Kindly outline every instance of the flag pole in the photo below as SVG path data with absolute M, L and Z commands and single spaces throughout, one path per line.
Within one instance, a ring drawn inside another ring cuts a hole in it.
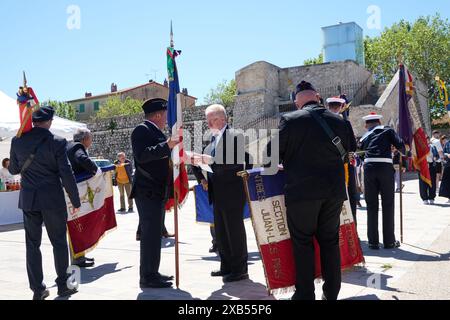
M 177 192 L 174 192 L 174 214 L 175 234 L 175 272 L 176 288 L 179 289 L 180 276 L 179 269 L 179 238 L 178 217 L 178 196 Z
M 400 240 L 402 244 L 404 242 L 403 233 L 403 156 L 399 150 L 400 155 L 399 160 L 400 158 L 399 169 L 400 191 Z

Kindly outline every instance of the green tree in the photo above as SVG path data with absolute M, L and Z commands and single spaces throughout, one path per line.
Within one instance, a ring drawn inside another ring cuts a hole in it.
M 236 82 L 234 79 L 230 81 L 223 80 L 221 83 L 219 83 L 215 89 L 211 89 L 209 93 L 205 98 L 204 101 L 205 104 L 215 104 L 215 103 L 224 105 L 226 107 L 233 106 L 237 92 Z
M 320 53 L 318 57 L 305 60 L 304 63 L 304 65 L 309 65 L 322 64 L 324 61 L 323 57 L 323 53 Z
M 427 85 L 430 95 L 430 104 L 432 117 L 439 117 L 442 112 L 443 105 L 435 99 L 435 78 L 438 74 L 443 80 L 450 82 L 450 60 L 448 57 L 450 50 L 450 24 L 448 19 L 442 19 L 439 14 L 433 16 L 421 17 L 412 23 L 403 20 L 384 30 L 380 36 L 373 38 L 366 38 L 364 43 L 366 66 L 375 76 L 376 80 L 383 83 L 390 81 L 398 69 L 398 63 L 400 56 L 403 61 L 414 74 Z
M 128 97 L 124 100 L 121 100 L 120 97 L 115 96 L 108 99 L 105 103 L 101 105 L 99 110 L 94 117 L 94 118 L 98 119 L 102 119 L 109 118 L 116 116 L 126 116 L 136 114 L 142 112 L 142 101 Z
M 52 100 L 47 100 L 49 101 L 45 101 L 42 105 L 52 106 L 55 110 L 55 114 L 60 117 L 63 118 L 71 120 L 75 120 L 76 116 L 76 112 L 75 108 L 71 105 L 65 102 L 58 101 Z

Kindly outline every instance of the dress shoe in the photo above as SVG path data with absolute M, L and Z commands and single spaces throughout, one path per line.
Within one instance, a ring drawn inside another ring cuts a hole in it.
M 172 282 L 164 281 L 161 279 L 156 279 L 156 280 L 141 282 L 140 283 L 140 287 L 141 289 L 150 288 L 169 288 L 173 286 Z
M 380 248 L 379 244 L 369 244 L 369 249 L 374 250 L 379 250 Z
M 136 241 L 140 241 L 141 239 L 140 235 L 138 232 L 136 235 Z
M 384 246 L 385 249 L 391 249 L 398 248 L 400 247 L 400 243 L 399 241 L 395 241 L 393 244 L 385 245 Z
M 158 276 L 160 280 L 168 282 L 166 281 L 169 281 L 174 280 L 174 276 L 169 276 L 163 275 L 158 273 Z
M 229 282 L 236 282 L 249 279 L 249 277 L 248 273 L 243 273 L 245 274 L 230 274 L 224 277 L 223 281 L 228 283 Z
M 218 250 L 217 245 L 213 245 L 209 250 L 209 253 L 213 253 L 218 252 Z
M 77 293 L 78 292 L 77 289 L 69 289 L 66 285 L 65 287 L 58 289 L 58 296 L 61 297 L 68 297 L 72 295 Z
M 33 296 L 33 300 L 37 300 L 36 301 L 40 300 L 44 300 L 48 297 L 49 297 L 50 294 L 48 290 L 46 288 L 46 290 L 39 292 L 35 292 Z
M 133 208 L 129 208 L 128 211 L 128 213 L 133 213 L 134 211 L 134 209 Z
M 126 212 L 126 210 L 124 209 L 120 209 L 116 212 L 119 214 L 122 214 Z
M 218 270 L 219 271 L 212 271 L 211 273 L 211 277 L 224 277 L 231 274 L 230 272 L 226 272 Z
M 81 262 L 76 262 L 72 264 L 81 268 L 89 268 L 94 266 L 95 264 L 96 263 L 92 261 L 88 261 L 86 258 L 86 260 Z
M 84 259 L 88 262 L 95 262 L 95 259 L 93 258 L 84 257 L 86 258 Z
M 167 239 L 168 238 L 174 238 L 175 236 L 175 234 L 170 234 L 172 233 L 164 232 L 162 236 Z

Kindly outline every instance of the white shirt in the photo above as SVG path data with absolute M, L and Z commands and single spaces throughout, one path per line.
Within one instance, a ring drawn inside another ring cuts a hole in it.
M 5 168 L 1 168 L 0 171 L 0 180 L 1 178 L 2 182 L 6 182 L 8 180 L 13 180 L 14 178 L 14 176 L 10 174 L 10 172 Z
M 220 140 L 222 137 L 227 128 L 228 125 L 225 125 L 220 131 L 219 133 L 215 135 L 216 137 L 215 144 L 214 148 L 215 147 L 219 144 Z
M 430 151 L 427 155 L 427 162 L 429 163 L 433 163 L 433 154 L 431 150 L 431 149 L 433 145 L 434 144 L 430 144 Z
M 443 152 L 443 148 L 440 142 L 440 140 L 433 137 L 433 138 L 430 139 L 431 143 L 435 146 L 438 152 Z M 436 162 L 441 162 L 441 161 L 440 157 Z

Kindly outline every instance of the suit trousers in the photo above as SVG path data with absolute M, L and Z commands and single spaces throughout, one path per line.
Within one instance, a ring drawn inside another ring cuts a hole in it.
M 436 197 L 436 177 L 437 175 L 436 170 L 436 166 L 432 164 L 434 163 L 429 163 L 429 168 L 431 179 L 432 186 L 431 187 L 421 179 L 420 178 L 420 172 L 419 175 L 419 185 L 420 195 L 423 201 L 430 200 L 434 200 Z
M 135 200 L 139 215 L 140 248 L 140 282 L 154 281 L 157 277 L 160 264 L 162 230 L 161 226 L 165 208 L 165 201 L 157 198 L 151 198 L 140 195 L 136 195 Z
M 65 288 L 68 277 L 67 271 L 69 264 L 69 256 L 67 238 L 67 209 L 63 208 L 59 210 L 24 211 L 24 225 L 26 241 L 26 263 L 28 276 L 31 290 L 38 293 L 46 289 L 43 279 L 42 257 L 40 249 L 42 237 L 42 226 L 44 222 L 51 244 L 53 248 L 54 262 L 57 275 L 56 283 L 59 288 Z
M 221 261 L 221 265 L 220 270 L 225 273 L 229 273 L 237 275 L 249 272 L 247 263 L 248 259 L 247 242 L 246 233 L 243 216 L 245 201 L 229 200 L 227 204 L 218 203 L 214 203 L 214 219 L 215 223 L 214 227 L 216 236 L 216 241 Z
M 364 170 L 365 200 L 367 204 L 367 228 L 369 245 L 379 245 L 378 219 L 379 203 L 379 195 L 381 195 L 383 227 L 383 241 L 384 245 L 391 245 L 395 243 L 395 224 L 394 213 L 395 209 L 394 178 L 395 170 L 391 164 L 379 163 L 365 164 Z
M 287 209 L 287 213 L 288 225 L 293 243 L 294 254 L 296 269 L 296 292 L 293 297 L 294 300 L 315 300 L 315 287 L 314 283 L 315 275 L 315 253 L 313 239 L 315 235 L 320 247 L 320 255 L 322 274 L 324 282 L 323 293 L 328 300 L 336 300 L 338 296 L 341 286 L 341 276 L 339 238 L 340 215 L 343 204 L 343 199 L 325 199 L 323 200 L 306 200 L 288 204 Z

